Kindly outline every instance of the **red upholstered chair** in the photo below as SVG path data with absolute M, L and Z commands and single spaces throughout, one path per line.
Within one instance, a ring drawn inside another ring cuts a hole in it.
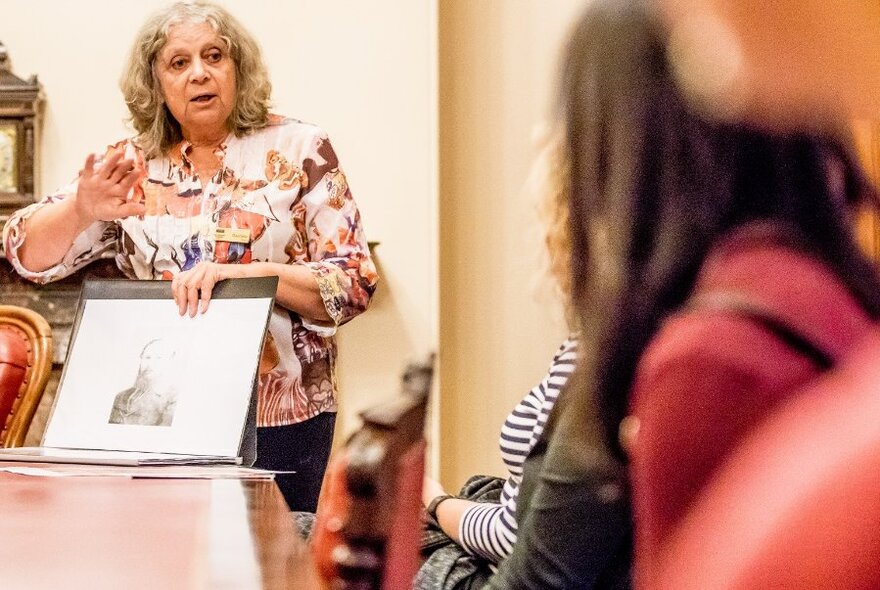
M 51 328 L 44 318 L 34 311 L 16 306 L 0 305 L 0 419 L 2 426 L 0 433 L 0 447 L 16 447 L 22 445 L 44 390 L 51 369 L 52 357 L 52 337 Z
M 421 514 L 421 493 L 424 471 L 425 442 L 423 432 L 432 372 L 432 364 L 410 366 L 404 377 L 403 394 L 392 401 L 362 412 L 363 426 L 351 436 L 342 450 L 331 460 L 311 542 L 318 569 L 328 586 L 335 589 L 356 589 L 408 590 L 420 564 Z
M 645 589 L 876 588 L 880 585 L 838 585 L 836 579 L 815 577 L 851 567 L 854 581 L 864 579 L 860 558 L 877 561 L 880 526 L 880 343 L 859 360 L 853 358 L 876 328 L 845 287 L 823 265 L 791 249 L 771 244 L 735 242 L 715 253 L 702 271 L 691 307 L 667 320 L 639 363 L 630 408 L 637 431 L 629 446 L 635 533 L 634 567 L 636 587 Z M 791 330 L 787 335 L 776 330 L 776 324 Z
M 674 590 L 815 590 L 826 589 L 871 590 L 880 588 L 880 391 L 880 332 L 873 332 L 839 368 L 804 391 L 748 437 L 711 480 L 658 557 L 654 589 Z

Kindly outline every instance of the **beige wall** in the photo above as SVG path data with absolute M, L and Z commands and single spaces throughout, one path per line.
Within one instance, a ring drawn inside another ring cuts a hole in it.
M 362 211 L 368 237 L 381 242 L 375 253 L 383 278 L 370 312 L 341 329 L 340 375 L 343 413 L 346 417 L 372 400 L 397 393 L 398 372 L 406 358 L 437 347 L 436 82 L 436 9 L 434 0 L 343 0 L 305 1 L 229 0 L 223 3 L 260 39 L 273 80 L 276 111 L 319 124 L 329 133 Z M 0 20 L 0 40 L 8 47 L 15 72 L 22 78 L 36 72 L 45 89 L 46 116 L 42 139 L 44 165 L 40 179 L 43 190 L 51 190 L 74 177 L 87 154 L 130 134 L 123 122 L 126 114 L 117 83 L 131 40 L 145 16 L 168 1 L 79 0 L 72 2 L 49 0 L 4 0 Z M 349 430 L 353 421 L 344 419 L 340 431 Z
M 532 196 L 523 188 L 537 149 L 535 140 L 549 112 L 555 86 L 559 48 L 571 22 L 584 3 L 579 0 L 518 0 L 472 1 L 440 0 L 440 181 L 441 387 L 441 479 L 447 489 L 456 490 L 468 476 L 478 473 L 504 474 L 498 448 L 499 427 L 518 400 L 543 376 L 565 333 L 558 302 L 549 293 L 550 287 L 540 268 L 541 237 Z

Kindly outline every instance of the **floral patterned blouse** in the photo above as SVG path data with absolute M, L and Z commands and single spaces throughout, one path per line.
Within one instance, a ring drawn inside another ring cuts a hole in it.
M 145 178 L 131 190 L 146 206 L 146 214 L 110 222 L 96 222 L 77 237 L 69 251 L 55 267 L 36 273 L 23 268 L 16 253 L 27 237 L 24 223 L 37 209 L 76 193 L 76 181 L 35 204 L 16 212 L 3 229 L 6 256 L 20 275 L 41 284 L 65 277 L 109 251 L 114 252 L 117 265 L 128 278 L 166 280 L 204 260 L 232 264 L 262 261 L 306 265 L 314 275 L 331 322 L 314 322 L 276 304 L 270 320 L 268 340 L 260 370 L 258 426 L 294 424 L 336 408 L 335 328 L 366 310 L 378 279 L 363 232 L 360 214 L 327 136 L 314 125 L 273 115 L 266 127 L 243 137 L 228 136 L 218 150 L 222 166 L 203 188 L 188 156 L 190 145 L 184 141 L 164 156 L 148 160 L 130 139 L 109 147 L 109 151 L 122 150 L 146 171 Z M 239 230 L 234 241 L 220 241 L 225 230 Z

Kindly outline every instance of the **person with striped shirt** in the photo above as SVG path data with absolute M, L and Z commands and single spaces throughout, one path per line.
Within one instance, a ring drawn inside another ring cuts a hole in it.
M 509 476 L 504 483 L 499 502 L 476 502 L 450 496 L 433 480 L 426 480 L 423 495 L 424 502 L 444 532 L 467 552 L 488 561 L 492 569 L 511 553 L 517 536 L 516 508 L 517 495 L 522 476 L 522 463 L 539 438 L 560 392 L 566 384 L 576 365 L 577 339 L 570 336 L 559 348 L 545 376 L 515 407 L 502 426 L 500 438 L 501 455 L 509 471 Z

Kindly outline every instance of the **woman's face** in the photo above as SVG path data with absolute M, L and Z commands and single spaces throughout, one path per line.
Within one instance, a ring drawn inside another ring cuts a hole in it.
M 235 65 L 224 42 L 208 23 L 174 25 L 170 28 L 167 41 L 156 57 L 156 70 L 166 103 L 171 113 L 181 126 L 184 137 L 190 141 L 222 139 L 228 131 L 226 123 L 234 107 L 236 92 Z

